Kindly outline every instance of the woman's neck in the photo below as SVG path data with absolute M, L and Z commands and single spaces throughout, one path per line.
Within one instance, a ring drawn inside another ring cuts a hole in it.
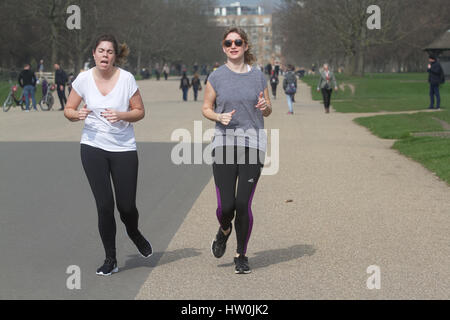
M 96 66 L 94 69 L 97 76 L 99 77 L 107 80 L 112 78 L 113 77 L 115 73 L 118 68 L 114 66 L 110 69 L 104 70 L 99 70 Z
M 236 61 L 228 59 L 227 63 L 226 64 L 233 72 L 240 73 L 244 73 L 248 72 L 247 63 L 246 65 L 244 59 L 241 59 Z

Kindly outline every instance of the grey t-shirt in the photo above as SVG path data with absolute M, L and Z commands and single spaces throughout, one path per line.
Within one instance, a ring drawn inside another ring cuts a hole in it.
M 208 80 L 216 92 L 216 113 L 228 113 L 236 110 L 229 125 L 225 126 L 219 122 L 216 123 L 215 135 L 212 143 L 213 149 L 219 146 L 230 146 L 234 145 L 254 148 L 266 153 L 267 140 L 267 136 L 264 130 L 264 118 L 262 112 L 254 107 L 258 104 L 259 95 L 267 88 L 267 81 L 264 75 L 259 69 L 254 67 L 248 73 L 236 73 L 230 70 L 226 65 L 222 65 L 209 76 Z

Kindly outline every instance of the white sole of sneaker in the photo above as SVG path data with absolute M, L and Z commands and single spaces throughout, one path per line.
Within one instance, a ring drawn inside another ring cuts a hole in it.
M 140 253 L 141 257 L 145 259 L 146 259 L 150 258 L 153 254 L 153 251 L 150 255 L 146 256 L 144 256 L 144 255 Z
M 210 245 L 211 250 L 211 254 L 215 257 L 214 253 L 213 252 L 213 244 L 215 240 L 214 238 L 211 243 L 211 247 Z
M 102 276 L 109 276 L 113 274 L 113 273 L 117 273 L 119 270 L 119 268 L 117 267 L 111 271 L 111 273 L 104 274 L 103 272 L 96 272 L 97 275 Z
M 251 273 L 251 269 L 250 271 L 238 272 L 240 271 L 235 271 L 235 274 L 250 274 Z

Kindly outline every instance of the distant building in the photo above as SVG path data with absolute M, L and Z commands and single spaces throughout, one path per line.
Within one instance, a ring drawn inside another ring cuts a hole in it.
M 438 56 L 446 77 L 448 79 L 450 79 L 450 30 L 447 30 L 446 32 L 429 45 L 424 50 L 430 53 L 434 54 Z
M 274 45 L 273 37 L 272 18 L 272 14 L 265 14 L 262 6 L 242 6 L 238 1 L 227 6 L 215 7 L 211 13 L 216 21 L 218 26 L 223 27 L 228 27 L 232 26 L 241 27 L 248 35 L 255 56 L 259 65 L 264 66 L 269 63 L 273 65 L 281 60 L 281 47 L 277 45 Z

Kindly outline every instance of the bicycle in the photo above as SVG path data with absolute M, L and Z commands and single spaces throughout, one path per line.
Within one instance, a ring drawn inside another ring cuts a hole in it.
M 16 106 L 20 106 L 22 110 L 26 110 L 25 103 L 25 98 L 23 94 L 20 98 L 16 98 L 16 92 L 18 91 L 18 87 L 17 85 L 13 85 L 6 99 L 3 104 L 3 111 L 6 112 L 13 106 L 16 107 Z M 11 84 L 11 81 L 8 82 Z
M 53 84 L 49 87 L 48 83 L 45 78 L 42 83 L 42 97 L 38 104 L 39 104 L 40 107 L 42 111 L 49 111 L 51 110 L 54 103 L 54 98 L 52 94 L 52 93 L 56 88 L 55 84 Z

